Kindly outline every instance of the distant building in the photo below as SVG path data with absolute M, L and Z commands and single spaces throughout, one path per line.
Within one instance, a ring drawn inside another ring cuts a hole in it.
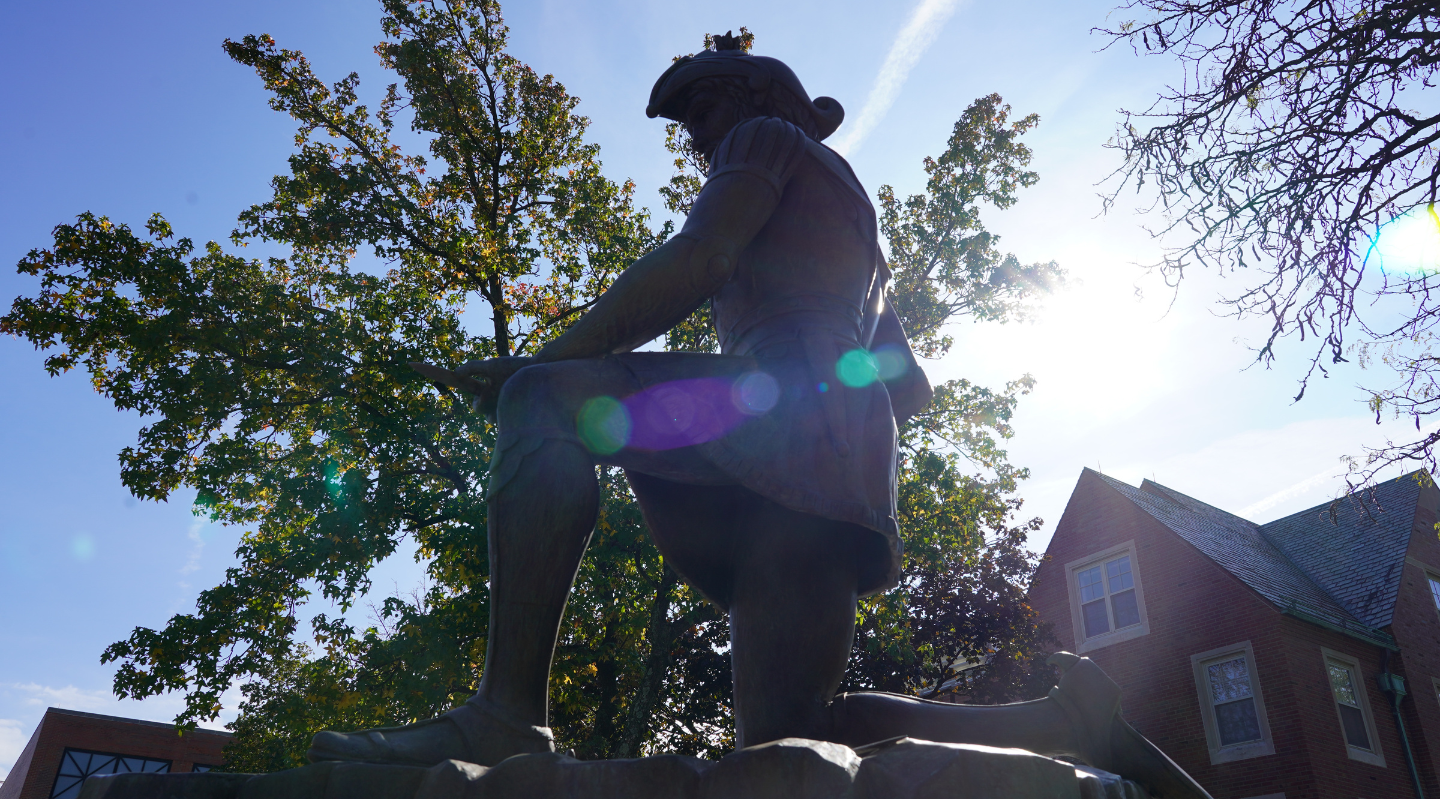
M 233 738 L 229 733 L 198 729 L 179 734 L 173 725 L 53 708 L 48 709 L 0 789 L 0 799 L 72 799 L 79 794 L 81 782 L 88 776 L 125 772 L 185 772 L 210 770 L 223 764 L 222 748 Z
M 1067 648 L 1092 658 L 1123 687 L 1124 716 L 1219 799 L 1391 799 L 1417 796 L 1416 779 L 1432 799 L 1440 797 L 1440 546 L 1435 527 L 1440 493 L 1424 473 L 1410 474 L 1339 502 L 1332 519 L 1328 503 L 1261 526 L 1147 480 L 1137 488 L 1087 469 L 1082 473 L 1031 587 L 1031 602 Z

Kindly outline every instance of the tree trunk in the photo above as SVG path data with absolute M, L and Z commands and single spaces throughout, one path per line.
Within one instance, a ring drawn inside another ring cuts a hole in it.
M 650 650 L 644 664 L 640 682 L 635 695 L 629 707 L 622 737 L 615 750 L 615 757 L 622 758 L 635 757 L 643 740 L 654 708 L 659 700 L 664 681 L 673 658 L 673 646 L 678 623 L 668 620 L 672 592 L 677 581 L 676 575 L 668 566 L 664 566 L 660 586 L 653 601 L 647 632 Z

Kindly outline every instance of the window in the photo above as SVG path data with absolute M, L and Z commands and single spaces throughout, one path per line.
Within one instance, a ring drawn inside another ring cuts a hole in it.
M 1067 567 L 1077 651 L 1082 653 L 1149 633 L 1144 607 L 1143 590 L 1132 541 L 1071 563 Z
M 1336 706 L 1341 734 L 1350 758 L 1382 767 L 1385 765 L 1369 706 L 1365 682 L 1358 661 L 1345 655 L 1323 648 L 1325 668 L 1330 690 Z
M 92 752 L 67 748 L 62 755 L 62 761 L 49 799 L 72 799 L 79 796 L 82 784 L 87 777 L 98 775 L 138 772 L 165 773 L 170 771 L 171 762 L 140 757 L 129 757 L 115 754 Z
M 1252 646 L 1248 641 L 1191 656 L 1192 663 L 1212 765 L 1274 754 L 1274 748 L 1268 724 Z

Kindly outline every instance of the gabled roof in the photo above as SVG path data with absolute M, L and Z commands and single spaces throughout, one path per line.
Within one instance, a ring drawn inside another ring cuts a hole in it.
M 1261 532 L 1362 622 L 1376 628 L 1390 625 L 1421 489 L 1414 473 L 1379 484 L 1374 490 L 1353 495 L 1335 505 L 1335 520 L 1330 519 L 1330 504 L 1322 505 L 1261 525 Z
M 1389 626 L 1419 495 L 1419 472 L 1379 484 L 1372 494 L 1353 495 L 1338 505 L 1332 522 L 1329 502 L 1261 526 L 1146 479 L 1138 488 L 1096 472 L 1103 482 L 1284 612 L 1363 636 L 1387 646 L 1394 642 L 1377 628 Z

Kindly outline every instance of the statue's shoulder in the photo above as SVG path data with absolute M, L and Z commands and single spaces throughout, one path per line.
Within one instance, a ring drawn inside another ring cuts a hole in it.
M 710 179 L 729 171 L 744 171 L 758 174 L 775 183 L 778 188 L 785 184 L 807 155 L 809 139 L 799 127 L 777 117 L 756 117 L 744 121 L 734 127 L 717 148 L 711 160 Z

